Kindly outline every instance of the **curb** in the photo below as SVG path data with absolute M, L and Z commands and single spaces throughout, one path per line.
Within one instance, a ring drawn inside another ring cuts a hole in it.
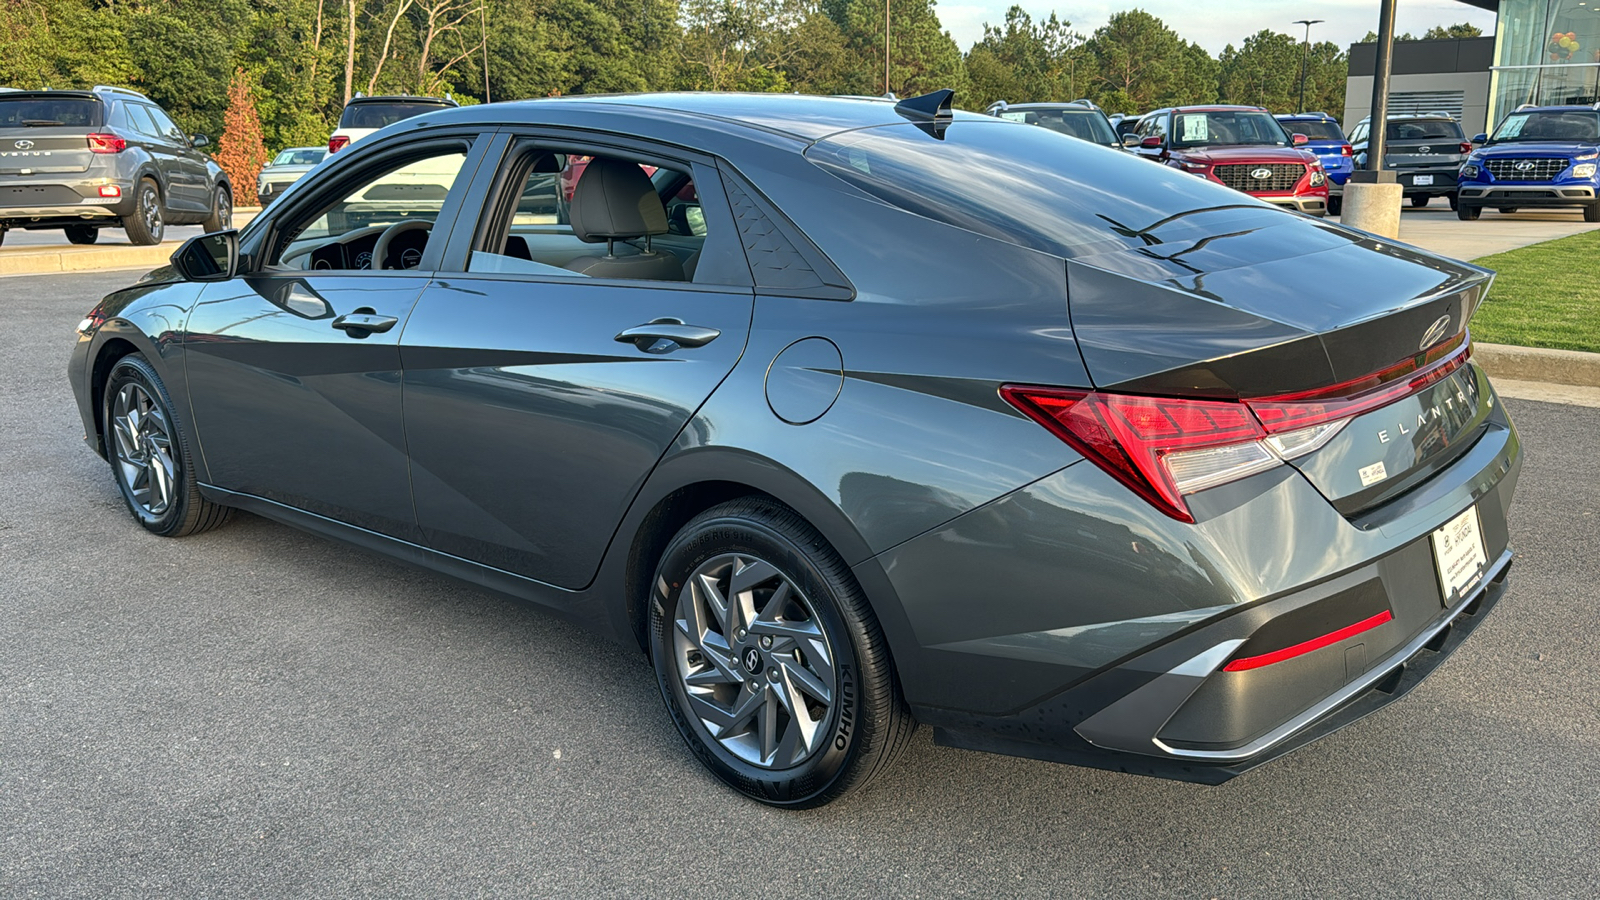
M 26 275 L 134 268 L 156 268 L 167 264 L 182 241 L 170 241 L 151 246 L 110 246 L 99 248 L 90 246 L 55 249 L 42 249 L 36 252 L 22 250 L 0 253 L 0 275 Z M 255 217 L 261 209 L 254 207 L 235 209 L 235 228 L 241 228 Z
M 1600 387 L 1600 354 L 1576 351 L 1524 347 L 1483 343 L 1473 343 L 1473 358 L 1493 377 L 1523 381 L 1589 387 Z

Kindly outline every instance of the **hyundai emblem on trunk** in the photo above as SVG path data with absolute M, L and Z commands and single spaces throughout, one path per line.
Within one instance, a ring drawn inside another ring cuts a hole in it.
M 14 148 L 21 150 L 26 150 L 30 149 L 36 144 L 31 140 L 23 139 L 14 142 Z
M 1452 322 L 1448 314 L 1441 317 L 1430 325 L 1424 333 L 1419 346 L 1419 350 L 1425 350 L 1437 343 L 1445 337 Z
M 1432 149 L 1430 146 L 1422 146 L 1418 147 L 1416 152 L 1419 154 L 1426 154 L 1431 153 Z
M 1251 177 L 1258 179 L 1266 179 L 1271 177 L 1272 173 L 1271 169 L 1263 167 L 1264 168 L 1257 168 L 1250 173 Z

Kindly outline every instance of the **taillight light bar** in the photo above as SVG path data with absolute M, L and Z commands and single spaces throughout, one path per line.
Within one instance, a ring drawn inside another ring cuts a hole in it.
M 350 142 L 350 137 L 343 135 L 337 135 L 330 137 L 327 147 L 330 154 L 335 153 L 347 146 Z
M 1255 656 L 1234 659 L 1223 667 L 1223 671 L 1234 672 L 1259 668 L 1309 653 L 1372 629 L 1392 620 L 1393 616 L 1391 610 L 1384 610 L 1374 616 L 1324 635 L 1275 651 Z
M 1341 145 L 1340 150 L 1341 156 L 1346 157 L 1353 157 L 1353 149 L 1352 144 L 1346 143 Z
M 1459 144 L 1459 152 L 1465 154 L 1470 154 L 1474 149 L 1474 145 L 1469 141 L 1464 141 Z
M 1311 452 L 1326 444 L 1353 418 L 1428 388 L 1464 365 L 1471 351 L 1466 331 L 1412 358 L 1365 377 L 1305 392 L 1235 401 L 1139 396 L 1043 386 L 1004 385 L 1001 396 L 1165 514 L 1181 521 L 1194 522 L 1184 496 L 1246 477 Z
M 103 154 L 113 154 L 121 152 L 126 149 L 127 144 L 125 139 L 114 134 L 100 133 L 92 133 L 87 135 L 88 148 L 92 153 Z

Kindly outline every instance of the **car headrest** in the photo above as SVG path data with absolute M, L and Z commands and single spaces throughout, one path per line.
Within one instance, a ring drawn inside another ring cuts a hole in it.
M 611 239 L 625 239 L 667 233 L 668 222 L 664 206 L 650 179 L 637 164 L 606 157 L 595 157 L 587 165 L 574 190 L 570 212 L 570 221 L 574 233 L 581 241 L 597 243 Z

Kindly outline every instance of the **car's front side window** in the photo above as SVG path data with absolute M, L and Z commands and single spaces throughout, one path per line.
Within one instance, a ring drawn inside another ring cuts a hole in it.
M 356 187 L 336 192 L 336 196 L 285 223 L 268 265 L 288 269 L 317 270 L 367 270 L 415 268 L 421 260 L 433 224 L 462 171 L 468 153 L 465 143 L 436 146 L 432 152 L 405 157 L 362 178 Z

